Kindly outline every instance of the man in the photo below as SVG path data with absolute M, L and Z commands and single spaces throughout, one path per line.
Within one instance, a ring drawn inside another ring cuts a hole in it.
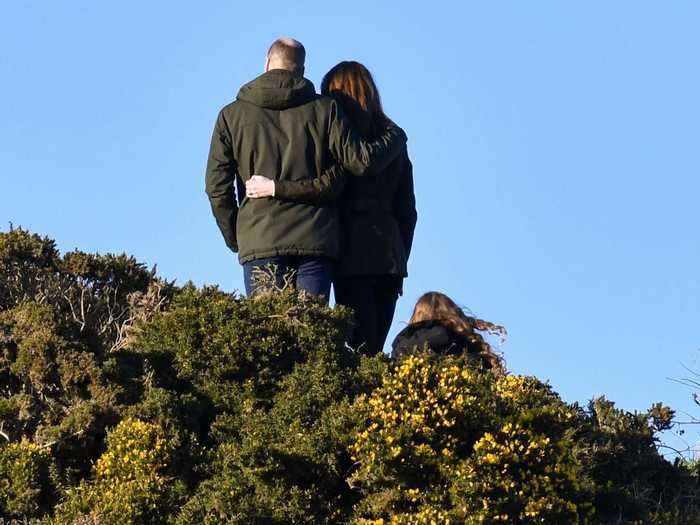
M 282 189 L 285 181 L 312 181 L 336 162 L 355 176 L 380 172 L 402 149 L 407 138 L 400 128 L 393 126 L 373 143 L 362 142 L 334 99 L 317 95 L 313 84 L 303 77 L 305 50 L 301 43 L 291 38 L 281 38 L 273 43 L 267 54 L 265 73 L 242 87 L 235 101 L 221 109 L 214 129 L 206 174 L 206 190 L 218 225 L 229 248 L 239 254 L 239 261 L 243 265 L 246 294 L 251 295 L 270 278 L 279 287 L 291 284 L 312 294 L 328 299 L 332 277 L 333 261 L 339 253 L 339 230 L 337 213 L 333 206 L 266 199 L 248 199 L 245 194 L 245 182 L 258 173 L 276 174 Z

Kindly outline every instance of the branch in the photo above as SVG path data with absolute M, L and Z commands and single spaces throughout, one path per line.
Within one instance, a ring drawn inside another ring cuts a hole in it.
M 2 422 L 0 422 L 0 436 L 1 436 L 6 439 L 7 442 L 10 442 L 10 438 L 8 434 L 4 432 L 3 427 L 4 429 L 4 421 Z
M 77 437 L 82 435 L 86 432 L 85 431 L 84 429 L 76 432 L 72 434 L 50 442 L 41 445 L 41 448 L 48 448 L 56 444 L 61 441 L 74 437 Z
M 685 369 L 685 370 L 698 377 L 700 377 L 700 373 L 697 372 L 693 370 L 687 366 L 683 364 L 680 365 Z
M 84 329 L 86 324 L 85 309 L 85 300 L 84 302 L 86 289 L 82 287 L 81 294 L 80 305 L 82 321 L 81 324 L 80 332 L 82 333 Z
M 667 449 L 671 451 L 671 452 L 661 455 L 664 457 L 669 456 L 674 454 L 679 457 L 685 460 L 684 455 L 689 453 L 694 450 L 690 447 L 683 450 L 679 450 L 675 448 L 668 445 L 661 444 L 657 447 Z
M 681 380 L 673 378 L 665 378 L 668 380 L 688 387 L 693 389 L 697 389 L 700 388 L 700 383 L 694 381 L 689 379 L 681 379 Z

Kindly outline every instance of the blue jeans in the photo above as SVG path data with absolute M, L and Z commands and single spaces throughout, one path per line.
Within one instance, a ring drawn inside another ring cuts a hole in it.
M 267 289 L 273 286 L 280 289 L 287 285 L 291 285 L 300 290 L 304 290 L 314 296 L 321 298 L 327 303 L 329 298 L 331 284 L 333 276 L 334 260 L 329 257 L 311 256 L 276 256 L 266 258 L 256 259 L 243 264 L 245 287 L 247 296 L 253 296 L 258 290 Z

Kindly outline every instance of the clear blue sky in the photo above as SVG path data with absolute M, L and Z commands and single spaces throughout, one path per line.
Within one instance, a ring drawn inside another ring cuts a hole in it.
M 0 222 L 4 231 L 10 222 L 56 238 L 60 249 L 131 253 L 179 282 L 218 283 L 226 290 L 241 289 L 242 273 L 235 257 L 227 251 L 213 220 L 203 188 L 203 175 L 213 121 L 220 107 L 232 100 L 241 84 L 260 74 L 267 46 L 279 35 L 299 38 L 308 49 L 307 76 L 318 85 L 323 74 L 340 59 L 363 61 L 375 74 L 388 114 L 407 130 L 416 183 L 419 220 L 405 296 L 401 299 L 391 336 L 400 329 L 418 295 L 430 289 L 443 290 L 479 316 L 508 326 L 510 337 L 503 349 L 511 370 L 547 378 L 569 402 L 604 393 L 627 409 L 643 409 L 659 399 L 696 415 L 688 390 L 666 379 L 685 375 L 682 363 L 700 370 L 700 246 L 698 240 L 700 180 L 700 68 L 700 3 L 688 1 L 343 2 L 29 1 L 5 3 L 0 18 Z

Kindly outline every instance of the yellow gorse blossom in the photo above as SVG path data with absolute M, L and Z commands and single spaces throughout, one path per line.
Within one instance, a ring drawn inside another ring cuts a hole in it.
M 107 435 L 107 449 L 100 457 L 94 467 L 94 480 L 84 482 L 70 493 L 78 500 L 88 502 L 92 515 L 107 523 L 122 525 L 146 522 L 150 512 L 154 512 L 171 482 L 163 473 L 167 465 L 172 449 L 164 435 L 163 431 L 158 425 L 129 418 L 124 420 Z
M 160 428 L 156 425 L 133 419 L 125 419 L 110 434 L 108 438 L 108 449 L 98 460 L 95 467 L 95 471 L 97 479 L 106 478 L 119 478 L 130 479 L 151 474 L 163 464 L 169 453 L 165 439 Z
M 475 370 L 453 359 L 431 360 L 427 355 L 408 356 L 385 376 L 382 385 L 369 395 L 360 397 L 355 405 L 367 418 L 367 425 L 356 434 L 350 450 L 357 467 L 350 480 L 369 486 L 396 486 L 385 514 L 356 522 L 366 524 L 525 523 L 587 523 L 588 508 L 561 496 L 562 486 L 575 493 L 578 489 L 576 478 L 577 467 L 572 452 L 550 436 L 538 433 L 518 419 L 520 414 L 543 407 L 541 411 L 551 421 L 565 421 L 576 416 L 547 386 L 534 378 L 510 375 L 497 378 Z M 426 486 L 410 485 L 422 477 L 431 480 Z M 399 514 L 392 508 L 405 508 Z

